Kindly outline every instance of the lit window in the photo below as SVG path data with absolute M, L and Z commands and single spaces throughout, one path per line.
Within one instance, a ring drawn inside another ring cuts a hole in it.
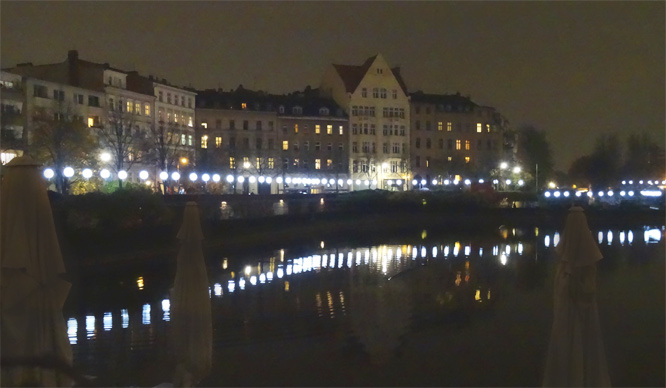
M 126 109 L 127 107 L 126 111 L 130 113 L 133 112 L 133 103 L 131 101 L 127 101 L 126 104 Z
M 268 168 L 270 169 L 274 169 L 274 158 L 270 157 L 272 158 L 268 158 Z
M 298 133 L 298 124 L 295 124 L 294 127 L 294 133 Z
M 315 169 L 319 170 L 320 168 L 321 170 L 321 159 L 315 159 Z
M 333 164 L 333 163 L 332 159 L 327 159 L 327 168 L 330 168 L 328 169 L 332 168 Z
M 151 112 L 150 105 L 146 104 L 145 107 L 144 112 L 145 116 L 150 116 L 151 114 Z
M 246 103 L 242 103 L 241 105 L 242 109 L 246 109 L 247 108 L 247 104 Z
M 456 150 L 461 150 L 461 140 L 457 139 L 459 140 L 456 140 Z
M 315 134 L 320 134 L 320 125 L 315 125 Z
M 477 123 L 477 133 L 481 133 L 482 131 L 482 123 Z
M 343 135 L 343 127 L 341 124 L 339 127 L 339 135 Z
M 193 127 L 193 120 L 192 116 L 189 116 L 188 119 L 188 125 L 189 127 Z
M 231 169 L 235 169 L 236 168 L 236 164 L 235 159 L 234 157 L 230 157 L 229 160 L 229 165 Z
M 185 134 L 181 134 L 181 145 L 186 145 L 186 136 Z
M 438 122 L 438 131 L 443 131 L 443 122 Z
M 215 141 L 216 148 L 220 148 L 222 143 L 222 137 L 217 137 L 216 136 Z
M 470 162 L 470 157 L 465 157 L 465 162 L 468 163 Z
M 134 109 L 136 114 L 139 115 L 141 114 L 141 103 L 137 103 L 139 102 L 135 103 L 135 109 Z
M 465 150 L 470 150 L 470 142 L 471 141 L 467 140 L 465 142 Z
M 202 122 L 201 125 L 203 128 L 207 129 L 207 122 Z
M 243 167 L 248 166 L 249 164 L 249 157 L 243 157 Z
M 209 136 L 205 135 L 201 137 L 201 147 L 202 149 L 206 149 L 207 147 L 207 143 L 208 137 Z
M 327 133 L 328 135 L 332 135 L 332 125 L 327 125 Z
M 258 157 L 256 159 L 256 166 L 257 170 L 260 170 L 261 168 L 262 162 L 262 158 Z
M 452 130 L 452 124 L 451 122 L 447 122 L 447 132 L 451 132 Z
M 426 162 L 425 167 L 428 168 L 429 168 L 429 161 L 430 161 L 428 157 L 426 157 Z
M 174 122 L 177 123 L 178 123 L 178 119 L 179 115 L 176 111 L 176 113 L 174 113 Z
M 490 132 L 491 131 L 490 126 L 491 125 L 487 124 L 486 125 L 487 132 Z
M 285 141 L 284 139 L 282 148 L 285 152 L 286 151 L 289 149 L 289 143 L 286 139 Z
M 193 145 L 193 137 L 192 135 L 188 135 L 188 145 L 191 146 Z
M 93 127 L 94 125 L 94 118 L 92 117 L 88 117 L 88 127 Z
M 452 157 L 450 156 L 448 156 L 447 159 L 448 161 L 452 161 Z

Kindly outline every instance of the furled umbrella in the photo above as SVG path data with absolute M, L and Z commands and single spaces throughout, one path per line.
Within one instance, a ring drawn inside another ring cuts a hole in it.
M 39 164 L 28 156 L 15 158 L 5 166 L 2 181 L 0 204 L 1 221 L 0 228 L 0 264 L 2 268 L 0 283 L 2 382 L 3 386 L 33 385 L 50 386 L 67 386 L 73 383 L 65 371 L 72 366 L 72 350 L 67 335 L 67 331 L 62 309 L 71 285 L 61 277 L 65 271 L 46 188 Z
M 572 387 L 609 387 L 610 383 L 601 331 L 596 298 L 596 263 L 602 259 L 602 255 L 592 235 L 582 208 L 573 206 L 568 213 L 562 239 L 556 249 L 558 257 L 554 289 L 554 316 L 543 382 L 543 386 Z
M 193 386 L 209 373 L 211 367 L 212 351 L 212 330 L 211 307 L 207 272 L 202 250 L 202 233 L 198 208 L 195 202 L 188 202 L 185 207 L 183 223 L 177 236 L 181 243 L 177 259 L 177 267 L 172 297 L 172 322 L 173 328 L 172 342 L 176 365 L 174 380 L 174 386 Z

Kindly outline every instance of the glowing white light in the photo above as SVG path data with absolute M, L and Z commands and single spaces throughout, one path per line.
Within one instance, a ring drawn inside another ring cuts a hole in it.
M 544 194 L 545 197 L 548 198 L 551 196 L 551 193 L 548 191 L 547 190 Z
M 274 277 L 273 272 L 267 272 L 266 274 L 266 278 L 269 282 L 273 280 Z
M 510 254 L 511 252 L 511 247 L 510 245 L 506 245 L 505 248 L 505 252 L 506 254 Z
M 278 268 L 277 273 L 278 278 L 282 278 L 284 275 L 284 270 L 282 268 Z
M 234 292 L 235 288 L 235 282 L 233 280 L 229 280 L 228 283 L 228 291 L 230 292 Z
M 433 184 L 431 185 L 437 185 L 438 181 L 437 183 L 437 180 L 433 179 L 431 183 Z
M 644 239 L 646 243 L 655 242 L 659 242 L 661 239 L 661 232 L 660 230 L 655 228 L 655 229 L 646 230 L 644 233 Z
M 639 193 L 643 196 L 652 197 L 658 197 L 662 195 L 662 192 L 658 190 L 643 190 Z
M 494 179 L 492 183 L 496 185 L 500 182 L 499 181 L 498 179 Z
M 567 197 L 567 199 L 570 195 L 569 191 L 566 191 L 563 193 L 564 197 Z
M 603 233 L 604 232 L 600 231 L 598 233 L 598 243 L 601 244 L 603 240 Z
M 445 246 L 443 252 L 443 254 L 445 257 L 449 255 L 449 246 Z
M 610 197 L 612 197 L 614 194 L 615 193 L 611 190 L 607 192 L 607 195 Z
M 128 328 L 129 324 L 129 317 L 128 310 L 126 309 L 121 309 L 122 324 L 122 328 Z
M 520 243 L 518 245 L 518 252 L 521 256 L 523 252 L 523 245 L 524 244 Z
M 239 288 L 244 291 L 245 287 L 246 282 L 244 278 L 240 278 L 238 284 L 239 284 Z
M 399 180 L 396 181 L 396 183 L 398 186 L 402 186 L 403 182 L 403 181 L 399 179 Z
M 210 179 L 210 175 L 206 173 L 205 172 L 202 176 L 202 179 L 204 182 L 208 182 Z
M 268 184 L 272 183 L 272 180 L 274 180 L 270 177 L 266 177 L 266 183 Z
M 521 167 L 517 166 L 513 168 L 513 173 L 517 174 L 521 172 Z
M 388 180 L 387 183 L 390 187 L 391 186 L 393 185 L 393 180 Z
M 444 185 L 448 185 L 450 184 L 450 180 L 448 179 L 444 180 Z
M 255 183 L 257 180 L 255 176 L 250 176 L 249 178 L 249 182 L 251 183 Z
M 319 183 L 326 184 L 319 179 L 320 178 L 316 178 L 312 180 L 315 182 L 312 182 L 316 185 L 317 185 L 321 184 Z
M 343 186 L 343 181 L 342 179 L 338 179 L 337 184 L 338 182 L 338 186 Z
M 53 178 L 54 174 L 54 170 L 50 168 L 46 168 L 43 173 L 44 177 L 48 179 L 49 179 Z
M 626 196 L 626 193 L 623 189 L 620 193 L 620 194 L 622 197 Z
M 465 246 L 464 252 L 465 256 L 469 256 L 471 253 L 471 246 Z
M 181 176 L 179 172 L 173 172 L 171 175 L 171 179 L 175 181 L 179 180 Z
M 76 319 L 74 318 L 69 318 L 67 322 L 67 331 L 70 344 L 77 344 L 77 338 L 78 324 Z
M 627 182 L 631 185 L 633 185 L 633 180 L 629 180 L 631 181 Z
M 608 245 L 612 245 L 611 244 L 613 240 L 613 235 L 612 231 L 609 230 L 607 233 L 607 237 Z
M 427 251 L 425 247 L 422 247 L 421 250 L 421 257 L 425 257 L 427 253 Z
M 352 185 L 352 179 L 348 179 L 347 181 L 347 185 Z
M 622 245 L 624 245 L 625 240 L 626 236 L 624 231 L 621 231 L 619 236 L 619 240 Z
M 545 247 L 549 247 L 550 245 L 550 236 L 548 235 L 547 234 L 544 238 L 544 245 Z
M 627 240 L 629 244 L 632 244 L 633 240 L 633 232 L 631 231 L 629 231 L 627 236 Z
M 652 180 L 648 180 L 648 184 L 650 185 L 654 184 L 652 182 Z
M 127 172 L 123 170 L 122 170 L 118 172 L 118 178 L 122 180 L 125 180 L 128 176 Z
M 238 176 L 237 178 L 237 182 L 239 183 L 243 183 L 245 180 L 246 179 L 242 176 Z
M 501 162 L 500 165 L 500 169 L 506 169 L 508 166 L 509 165 L 505 162 Z
M 417 185 L 418 183 L 419 182 L 415 179 L 412 180 L 412 185 Z
M 100 172 L 100 176 L 101 178 L 106 180 L 106 179 L 110 178 L 111 174 L 109 170 L 105 169 L 102 169 Z
M 426 185 L 427 183 L 425 179 L 424 179 L 420 181 L 421 185 Z
M 324 179 L 321 179 L 321 183 L 324 185 L 328 184 L 328 180 L 326 178 L 322 178 Z
M 593 198 L 593 194 L 590 190 L 588 193 L 587 191 L 587 196 L 591 198 L 592 196 Z
M 86 327 L 87 337 L 90 338 L 94 336 L 95 324 L 95 317 L 93 316 L 86 316 Z
M 621 183 L 623 184 L 621 185 L 625 185 L 626 183 L 626 182 L 624 179 Z
M 190 181 L 194 182 L 198 179 L 198 175 L 194 172 L 193 172 L 189 174 L 189 177 Z
M 161 173 L 160 171 L 159 178 L 163 181 L 164 181 L 168 179 L 168 173 L 164 171 L 162 171 Z
M 508 186 L 509 185 L 513 182 L 509 179 L 506 179 L 505 182 Z
M 148 179 L 149 175 L 149 174 L 146 170 L 142 170 L 141 172 L 140 170 L 139 177 L 140 179 L 144 180 Z
M 356 184 L 354 185 L 361 185 L 361 181 L 357 179 L 354 183 Z
M 604 192 L 603 191 L 600 191 L 596 194 L 600 197 L 603 197 L 604 196 Z
M 162 308 L 163 312 L 169 312 L 170 310 L 170 300 L 168 299 L 163 299 L 161 303 Z
M 111 330 L 112 326 L 112 313 L 110 312 L 105 312 L 103 316 L 103 327 L 104 331 L 107 331 Z
M 222 294 L 222 287 L 220 283 L 215 283 L 213 287 L 213 291 L 216 296 L 221 296 Z
M 250 282 L 252 285 L 256 285 L 257 283 L 257 277 L 254 275 L 250 277 Z
M 556 247 L 559 243 L 560 240 L 560 236 L 559 232 L 555 232 L 553 239 L 553 247 Z
M 287 184 L 290 184 L 292 181 L 293 180 L 289 177 L 288 176 L 285 180 L 286 185 Z
M 228 175 L 226 176 L 226 180 L 228 183 L 232 183 L 234 180 L 234 179 L 233 175 Z
M 634 196 L 634 191 L 629 191 L 628 194 L 630 197 Z
M 553 193 L 554 197 L 559 198 L 561 195 L 560 191 L 556 191 Z
M 645 181 L 641 180 L 640 179 L 639 184 L 643 184 L 644 182 Z
M 506 265 L 507 261 L 507 256 L 504 254 L 503 253 L 500 257 L 500 261 L 502 265 Z
M 263 284 L 264 283 L 266 282 L 266 275 L 262 273 L 263 274 L 260 274 L 259 278 L 259 282 Z
M 432 256 L 434 259 L 437 255 L 437 247 L 433 247 L 432 250 Z
M 369 180 L 365 180 L 364 182 L 365 186 L 369 186 L 370 185 L 370 181 Z
M 71 167 L 65 167 L 63 171 L 64 176 L 68 178 L 71 178 L 74 174 L 74 169 Z
M 100 158 L 103 162 L 107 162 L 111 160 L 111 154 L 107 152 L 103 152 L 102 154 L 101 152 Z
M 575 194 L 576 197 L 580 197 L 582 194 L 583 193 L 579 191 L 578 190 Z
M 479 178 L 478 183 L 483 184 L 485 182 L 484 179 L 480 179 Z
M 92 177 L 93 173 L 91 169 L 87 168 L 82 171 L 82 176 L 86 179 L 90 179 Z
M 524 180 L 522 179 L 521 179 L 518 181 L 518 185 L 521 186 L 525 185 L 524 184 Z
M 150 304 L 145 304 L 143 305 L 142 314 L 142 324 L 146 325 L 150 324 L 151 318 L 151 308 Z
M 471 186 L 471 180 L 469 179 L 465 179 L 464 182 L 464 184 L 469 186 L 470 184 Z
M 283 183 L 283 178 L 281 177 L 277 177 L 276 179 L 276 183 L 281 184 Z

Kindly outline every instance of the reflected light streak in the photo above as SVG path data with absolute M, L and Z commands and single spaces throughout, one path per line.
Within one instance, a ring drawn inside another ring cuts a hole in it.
M 110 312 L 105 312 L 103 316 L 103 327 L 104 331 L 107 331 L 111 330 L 112 326 L 112 313 Z
M 161 303 L 162 308 L 163 312 L 163 320 L 166 321 L 170 321 L 170 300 L 168 299 L 163 299 Z
M 471 253 L 471 246 L 465 246 L 464 251 L 465 256 L 469 256 Z
M 228 291 L 231 293 L 233 293 L 235 289 L 235 282 L 233 280 L 229 280 L 228 283 Z
M 86 326 L 87 338 L 92 339 L 90 338 L 94 338 L 95 334 L 95 317 L 93 316 L 86 316 Z
M 151 320 L 151 308 L 150 304 L 144 304 L 142 310 L 142 324 L 146 325 L 150 324 Z
M 556 247 L 559 243 L 560 240 L 560 236 L 559 232 L 555 232 L 553 239 L 553 247 Z
M 523 245 L 522 243 L 518 243 L 518 251 L 519 255 L 522 255 L 523 251 Z
M 549 247 L 550 245 L 550 236 L 548 235 L 547 234 L 544 238 L 544 245 L 545 247 Z
M 426 257 L 427 253 L 427 251 L 425 247 L 422 247 L 421 250 L 421 257 L 424 258 Z
M 122 327 L 123 329 L 128 328 L 129 324 L 129 317 L 128 310 L 126 309 L 121 309 Z
M 598 233 L 598 242 L 600 245 L 603 241 L 603 233 L 604 232 L 600 231 Z
M 76 319 L 74 318 L 69 318 L 67 322 L 67 332 L 70 344 L 77 344 L 77 338 L 78 324 Z
M 631 244 L 633 243 L 633 233 L 631 230 L 628 232 L 627 239 L 628 243 Z
M 500 261 L 502 265 L 506 265 L 507 261 L 507 256 L 504 254 L 503 253 L 500 257 Z
M 413 247 L 412 252 L 412 259 L 416 259 L 417 255 L 418 255 L 418 251 L 416 247 Z
M 222 295 L 222 287 L 220 283 L 215 283 L 213 287 L 214 293 L 218 297 Z
M 612 231 L 609 230 L 607 234 L 607 237 L 608 245 L 611 245 L 613 240 L 613 235 Z
M 619 235 L 619 240 L 621 245 L 624 245 L 625 241 L 626 235 L 624 231 L 621 231 Z

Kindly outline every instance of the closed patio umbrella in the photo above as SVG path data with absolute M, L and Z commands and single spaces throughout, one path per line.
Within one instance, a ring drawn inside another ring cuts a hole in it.
M 556 249 L 558 257 L 554 289 L 554 317 L 547 357 L 543 385 L 551 387 L 604 387 L 611 386 L 606 361 L 596 299 L 596 262 L 602 259 L 602 255 L 590 231 L 583 209 L 579 207 L 572 207 L 568 213 L 562 239 Z
M 212 351 L 212 330 L 211 307 L 207 272 L 202 250 L 202 233 L 198 208 L 195 202 L 187 202 L 185 209 L 183 223 L 177 237 L 181 242 L 180 248 L 177 259 L 177 268 L 172 297 L 172 323 L 173 327 L 172 342 L 176 365 L 174 380 L 174 386 L 189 386 L 194 385 L 209 373 L 211 367 Z
M 1 382 L 3 386 L 33 385 L 50 386 L 67 386 L 73 383 L 60 369 L 45 367 L 29 367 L 25 365 L 39 363 L 72 367 L 72 351 L 68 339 L 62 309 L 71 285 L 61 277 L 65 270 L 55 228 L 51 209 L 40 165 L 28 156 L 14 158 L 6 167 L 2 181 L 0 204 L 1 221 L 0 228 L 0 264 L 2 268 L 0 279 L 1 353 L 3 365 Z

